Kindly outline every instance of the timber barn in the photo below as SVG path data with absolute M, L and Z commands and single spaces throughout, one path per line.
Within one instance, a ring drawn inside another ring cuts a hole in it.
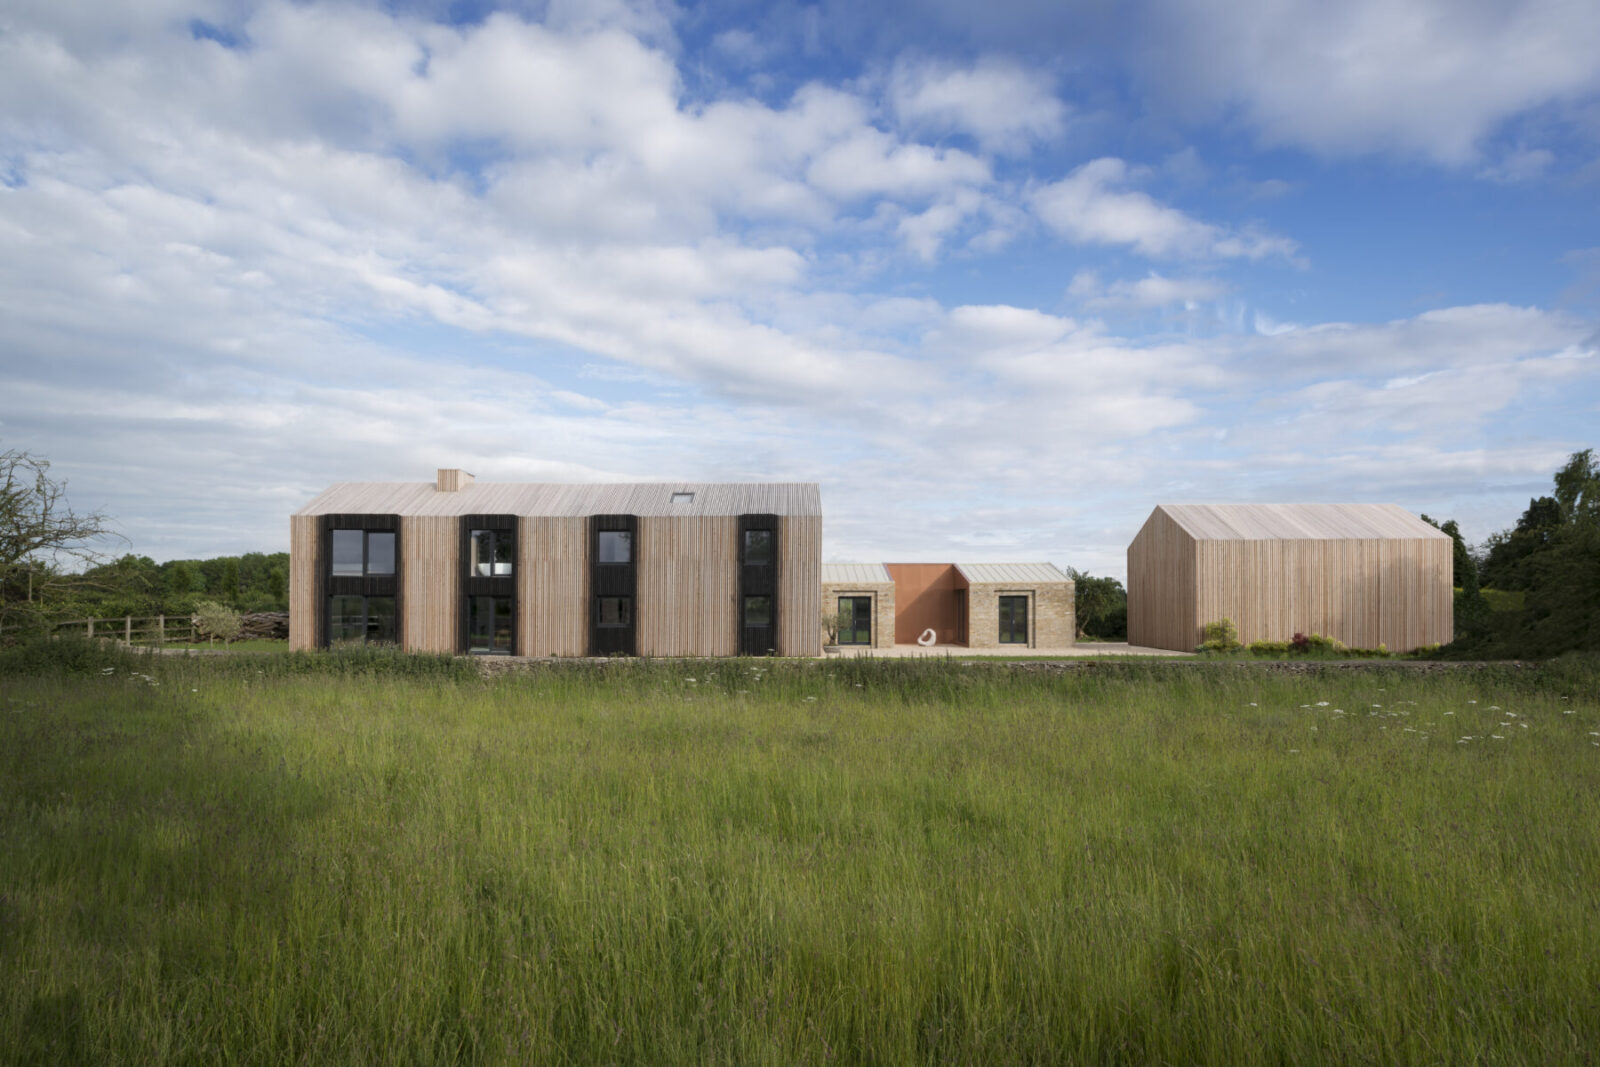
M 1127 550 L 1128 640 L 1132 645 L 1190 651 L 1201 643 L 1204 625 L 1226 618 L 1236 624 L 1241 642 L 1288 641 L 1297 633 L 1326 635 L 1355 648 L 1387 647 L 1391 651 L 1406 651 L 1453 640 L 1452 542 L 1450 537 L 1394 504 L 1237 504 L 1233 505 L 1162 505 L 1155 508 Z
M 821 655 L 821 519 L 820 488 L 814 483 L 594 484 L 478 483 L 465 471 L 440 469 L 433 483 L 336 483 L 291 516 L 290 647 L 306 650 L 353 643 L 395 643 L 409 650 L 534 656 L 639 655 L 664 656 Z

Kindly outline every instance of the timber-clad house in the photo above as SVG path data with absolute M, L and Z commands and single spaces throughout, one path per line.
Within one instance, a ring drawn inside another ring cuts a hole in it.
M 478 484 L 463 470 L 441 469 L 433 483 L 339 483 L 326 490 L 291 516 L 291 646 L 306 649 L 365 642 L 397 643 L 409 650 L 534 656 L 637 655 L 662 656 L 821 655 L 821 503 L 817 484 Z

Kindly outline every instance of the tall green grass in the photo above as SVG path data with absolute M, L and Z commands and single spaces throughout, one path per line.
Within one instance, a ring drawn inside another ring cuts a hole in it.
M 1263 674 L 1238 665 L 1101 665 L 1060 675 L 930 662 L 583 664 L 488 681 L 446 659 L 255 656 L 223 660 L 136 658 L 0 677 L 0 1049 L 22 1062 L 787 1063 L 1582 1063 L 1600 1046 L 1600 718 L 1590 664 L 1517 672 Z

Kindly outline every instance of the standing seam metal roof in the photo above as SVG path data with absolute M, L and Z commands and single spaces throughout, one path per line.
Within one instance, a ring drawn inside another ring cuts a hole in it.
M 956 568 L 969 583 L 986 584 L 1031 584 L 1065 582 L 1071 581 L 1067 575 L 1050 563 L 995 563 L 963 564 L 957 563 Z
M 474 483 L 454 492 L 437 490 L 435 482 L 376 483 L 335 483 L 293 514 L 303 516 L 331 514 L 396 514 L 404 516 L 450 516 L 470 514 L 507 514 L 544 517 L 581 517 L 596 514 L 629 514 L 644 517 L 692 517 L 773 514 L 785 516 L 821 516 L 820 489 L 817 483 L 628 483 L 600 484 L 526 483 Z M 673 494 L 693 493 L 691 502 L 672 503 Z
M 1394 504 L 1249 504 L 1163 505 L 1156 507 L 1197 540 L 1291 540 L 1439 539 L 1449 536 Z
M 829 584 L 863 585 L 880 584 L 893 584 L 893 579 L 883 564 L 865 563 L 822 563 L 821 568 L 821 582 Z

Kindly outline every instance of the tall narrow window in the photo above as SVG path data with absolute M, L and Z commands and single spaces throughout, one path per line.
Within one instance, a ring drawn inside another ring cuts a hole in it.
M 739 602 L 741 606 L 738 635 L 740 652 L 744 655 L 774 655 L 779 644 L 782 609 L 779 568 L 779 517 L 772 514 L 745 514 L 738 517 Z
M 515 570 L 519 519 L 512 514 L 473 514 L 460 516 L 459 549 L 462 570 L 458 649 L 470 654 L 491 655 L 511 655 L 516 653 L 518 644 L 517 628 L 518 592 Z
M 999 596 L 999 644 L 1028 644 L 1028 598 L 1024 596 Z

